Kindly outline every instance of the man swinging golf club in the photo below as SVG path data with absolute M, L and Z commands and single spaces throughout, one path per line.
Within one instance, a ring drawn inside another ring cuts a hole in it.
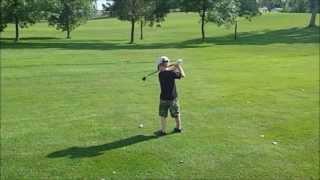
M 158 63 L 158 68 L 159 72 L 158 74 L 161 90 L 159 108 L 159 114 L 161 122 L 161 128 L 159 131 L 155 132 L 156 135 L 161 136 L 166 135 L 166 119 L 168 115 L 168 111 L 170 111 L 171 117 L 175 119 L 176 125 L 176 126 L 173 131 L 173 132 L 178 133 L 182 132 L 180 112 L 180 109 L 178 101 L 178 95 L 176 89 L 175 79 L 180 79 L 186 76 L 185 75 L 185 74 L 181 64 L 183 60 L 179 60 L 174 64 L 170 64 L 170 62 L 169 58 L 165 56 L 161 56 Z

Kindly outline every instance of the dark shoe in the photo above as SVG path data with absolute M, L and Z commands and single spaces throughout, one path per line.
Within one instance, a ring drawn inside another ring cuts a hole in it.
M 165 136 L 166 134 L 166 132 L 164 132 L 161 130 L 160 130 L 153 133 L 157 136 Z
M 176 133 L 181 133 L 182 131 L 182 129 L 176 128 L 174 128 L 173 132 Z

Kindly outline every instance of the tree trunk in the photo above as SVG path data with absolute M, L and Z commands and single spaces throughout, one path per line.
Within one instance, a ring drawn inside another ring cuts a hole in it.
M 67 17 L 67 39 L 68 39 L 72 38 L 70 36 L 70 30 L 69 17 Z
M 70 29 L 69 20 L 67 20 L 67 39 L 68 39 L 72 38 L 70 36 Z
M 15 32 L 15 42 L 19 41 L 19 37 L 20 39 L 19 34 L 19 18 L 17 14 L 17 12 L 14 13 Z M 14 8 L 17 9 L 18 7 L 18 1 L 16 0 L 14 0 Z
M 134 43 L 134 33 L 135 25 L 135 21 L 132 17 L 131 22 L 131 37 L 130 44 Z
M 140 20 L 140 40 L 143 40 L 143 20 Z
M 206 12 L 205 8 L 202 9 L 201 20 L 201 29 L 202 37 L 202 41 L 205 41 L 205 28 L 204 30 L 205 24 L 205 12 Z
M 308 27 L 315 27 L 316 25 L 316 17 L 318 9 L 318 0 L 309 0 L 311 12 L 311 16 L 310 21 Z
M 239 22 L 235 21 L 235 25 L 234 34 L 234 40 L 237 40 L 237 33 L 238 23 Z
M 71 39 L 70 35 L 70 31 L 68 27 L 67 34 L 67 39 Z
M 67 15 L 66 20 L 66 29 L 67 37 L 65 38 L 69 39 L 71 38 L 70 35 L 70 19 L 69 19 L 71 15 L 71 12 L 69 4 L 67 4 L 66 0 L 64 3 L 64 8 L 66 11 L 66 17 Z
M 19 37 L 20 39 L 19 34 L 19 19 L 17 15 L 15 15 L 15 40 L 16 42 L 19 41 Z
M 316 23 L 316 13 L 312 13 L 311 16 L 309 24 L 309 27 L 315 27 L 316 26 L 315 21 Z

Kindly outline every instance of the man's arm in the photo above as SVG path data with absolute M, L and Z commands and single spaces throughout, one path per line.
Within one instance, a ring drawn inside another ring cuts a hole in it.
M 186 76 L 184 71 L 181 65 L 182 64 L 177 64 L 176 66 L 181 75 L 182 79 L 183 78 Z

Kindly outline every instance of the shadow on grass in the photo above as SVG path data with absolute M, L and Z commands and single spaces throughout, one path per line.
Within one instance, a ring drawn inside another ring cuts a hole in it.
M 1 67 L 2 69 L 9 68 L 19 69 L 24 68 L 44 67 L 67 66 L 94 66 L 109 65 L 113 65 L 121 63 L 130 64 L 152 64 L 152 62 L 136 61 L 121 61 L 119 62 L 98 63 L 77 63 L 79 64 L 73 63 L 74 64 L 70 63 L 66 64 L 67 63 L 55 64 L 42 64 L 24 65 L 13 65 L 3 66 Z
M 260 45 L 279 44 L 283 44 L 306 43 L 319 43 L 320 37 L 319 35 L 320 29 L 318 26 L 313 28 L 295 28 L 276 30 L 268 30 L 251 32 L 239 33 L 238 35 L 238 39 L 234 41 L 234 33 L 226 36 L 216 37 L 210 37 L 206 39 L 207 44 L 208 43 L 219 45 Z M 191 40 L 184 42 L 190 44 L 199 43 L 200 39 L 195 40 Z
M 128 138 L 101 145 L 86 147 L 73 147 L 66 149 L 54 152 L 47 155 L 48 158 L 58 158 L 62 157 L 77 158 L 92 157 L 102 155 L 104 152 L 124 147 L 153 139 L 158 138 L 157 136 L 136 135 Z
M 52 37 L 23 37 L 19 39 L 22 40 L 55 40 L 60 39 L 62 38 Z M 13 41 L 16 39 L 12 38 L 0 38 L 0 40 L 9 40 Z
M 71 40 L 70 42 L 56 42 L 52 41 L 48 42 L 38 42 L 40 41 L 32 42 L 27 42 L 29 41 L 15 43 L 11 41 L 5 41 L 1 42 L 1 49 L 47 49 L 51 48 L 56 49 L 79 50 L 132 50 L 155 49 L 159 49 L 182 48 L 195 48 L 200 47 L 196 44 L 192 45 L 185 43 L 163 43 L 141 44 L 127 44 L 123 43 L 105 42 L 99 42 L 88 40 L 88 42 L 75 42 Z
M 140 44 L 124 44 L 111 42 L 95 41 L 88 40 L 87 42 L 79 42 L 71 40 L 70 42 L 63 41 L 61 42 L 57 41 L 43 42 L 38 41 L 34 42 L 23 41 L 18 43 L 14 43 L 13 41 L 4 41 L 1 38 L 1 49 L 44 49 L 53 48 L 57 49 L 80 50 L 133 50 L 156 49 L 184 48 L 200 48 L 207 47 L 213 45 L 266 45 L 279 43 L 280 44 L 308 43 L 319 43 L 319 27 L 313 28 L 295 28 L 275 30 L 268 30 L 253 32 L 239 33 L 239 40 L 233 40 L 233 34 L 225 36 L 215 37 L 208 37 L 205 44 L 199 39 L 193 39 L 185 41 L 179 42 L 160 43 Z

